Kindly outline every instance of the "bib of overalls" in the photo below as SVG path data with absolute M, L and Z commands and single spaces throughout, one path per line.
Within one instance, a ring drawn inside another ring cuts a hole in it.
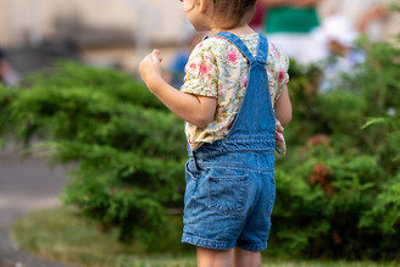
M 249 151 L 275 151 L 275 118 L 269 88 L 268 78 L 266 66 L 268 55 L 268 41 L 264 35 L 259 34 L 259 42 L 256 59 L 254 58 L 249 49 L 240 38 L 233 34 L 228 32 L 221 32 L 216 35 L 225 39 L 235 45 L 248 61 L 250 71 L 248 85 L 247 84 L 245 95 L 240 106 L 239 111 L 229 132 L 227 138 L 216 141 L 210 144 L 204 144 L 190 154 L 196 156 L 208 156 L 221 153 L 233 152 L 242 150 Z

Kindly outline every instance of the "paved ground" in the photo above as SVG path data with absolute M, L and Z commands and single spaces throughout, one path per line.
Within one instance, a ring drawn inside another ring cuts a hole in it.
M 61 167 L 53 168 L 52 169 L 47 166 L 46 159 L 40 158 L 33 158 L 21 159 L 17 148 L 13 145 L 8 145 L 5 150 L 0 150 L 0 267 L 73 267 L 70 265 L 65 265 L 39 258 L 19 249 L 12 243 L 10 235 L 10 229 L 14 220 L 35 209 L 48 207 L 61 204 L 57 197 L 65 183 L 65 169 Z

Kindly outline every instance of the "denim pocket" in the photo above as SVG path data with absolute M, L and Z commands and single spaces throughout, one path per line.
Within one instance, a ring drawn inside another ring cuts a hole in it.
M 189 199 L 192 198 L 196 190 L 197 186 L 197 181 L 196 174 L 198 177 L 198 173 L 193 169 L 193 165 L 194 163 L 189 160 L 188 160 L 185 165 L 185 174 L 186 184 L 184 198 L 185 206 Z
M 185 165 L 186 181 L 188 184 L 188 180 L 193 179 L 191 180 L 196 180 L 196 178 L 194 174 L 193 168 L 194 162 L 193 164 L 192 160 L 188 160 Z
M 208 202 L 210 207 L 216 211 L 222 213 L 236 213 L 244 210 L 246 202 L 248 189 L 248 175 L 235 176 L 209 177 L 208 182 Z

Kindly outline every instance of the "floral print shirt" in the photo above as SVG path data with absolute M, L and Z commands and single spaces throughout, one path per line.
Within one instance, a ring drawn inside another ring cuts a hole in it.
M 243 55 L 235 46 L 225 39 L 217 36 L 213 36 L 200 42 L 194 49 L 185 68 L 185 73 L 184 84 L 181 88 L 181 91 L 191 94 L 217 98 L 218 102 L 215 116 L 206 128 L 200 128 L 190 123 L 186 122 L 185 127 L 185 132 L 191 151 L 206 143 L 211 143 L 217 140 L 226 138 L 237 114 L 247 86 L 249 75 L 249 65 L 246 58 Z M 288 57 L 284 55 L 278 47 L 269 42 L 269 50 L 268 61 L 266 65 L 269 81 L 269 86 L 271 98 L 274 108 L 277 101 L 289 79 L 288 71 L 289 63 Z M 251 34 L 237 35 L 247 46 L 253 55 L 256 56 L 259 40 L 258 33 Z M 286 147 L 283 135 L 283 128 L 278 120 L 276 120 L 276 138 L 277 142 L 276 151 L 281 155 L 286 154 Z

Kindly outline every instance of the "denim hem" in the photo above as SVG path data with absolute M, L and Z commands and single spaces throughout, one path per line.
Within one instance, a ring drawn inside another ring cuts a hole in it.
M 194 245 L 207 248 L 221 250 L 229 250 L 234 248 L 235 246 L 235 241 L 219 241 L 206 239 L 198 237 L 188 234 L 183 234 L 182 238 L 182 242 L 184 243 L 188 243 Z
M 264 251 L 267 247 L 267 243 L 263 243 L 265 244 L 237 244 L 237 246 L 243 249 L 254 252 L 259 252 Z

